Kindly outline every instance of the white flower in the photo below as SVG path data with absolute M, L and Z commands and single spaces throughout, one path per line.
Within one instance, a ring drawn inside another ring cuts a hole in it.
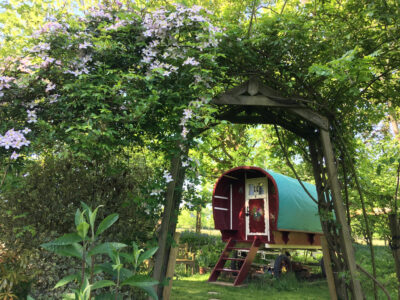
M 88 42 L 85 41 L 84 43 L 80 44 L 79 45 L 79 49 L 85 49 L 92 46 L 92 44 Z
M 184 109 L 184 110 L 183 114 L 185 119 L 188 119 L 192 116 L 193 112 L 191 109 Z
M 27 133 L 31 132 L 31 129 L 30 129 L 26 127 L 21 131 L 25 134 L 29 134 Z
M 27 110 L 28 117 L 36 117 L 36 113 L 35 110 Z
M 160 189 L 153 189 L 150 194 L 152 196 L 157 196 L 161 194 L 162 192 L 162 190 Z
M 183 62 L 182 66 L 183 65 L 191 65 L 195 66 L 199 65 L 199 62 L 194 59 L 195 58 L 189 57 Z
M 173 181 L 173 180 L 171 175 L 168 171 L 164 171 L 164 172 L 163 176 L 167 184 L 168 183 Z

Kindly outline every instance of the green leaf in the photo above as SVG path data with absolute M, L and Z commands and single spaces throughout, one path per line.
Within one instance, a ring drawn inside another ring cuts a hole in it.
M 81 211 L 78 209 L 80 208 L 78 208 L 75 214 L 75 225 L 76 227 L 82 222 L 81 217 Z
M 158 249 L 158 247 L 155 247 L 147 250 L 142 254 L 140 256 L 137 262 L 138 267 L 144 260 L 151 258 L 154 254 L 155 254 Z
M 142 288 L 146 286 L 153 286 L 158 284 L 158 281 L 155 280 L 149 277 L 142 275 L 135 275 L 133 276 L 132 276 L 121 283 L 121 286 L 127 285 L 131 286 L 138 287 Z
M 96 232 L 96 236 L 100 235 L 100 234 L 106 230 L 111 226 L 118 220 L 119 216 L 119 215 L 115 213 L 108 216 L 100 223 Z
M 83 239 L 86 237 L 89 229 L 89 224 L 87 222 L 84 222 L 80 223 L 77 227 L 77 231 L 80 237 Z
M 125 262 L 133 264 L 134 262 L 133 256 L 132 254 L 124 253 L 120 253 L 120 256 L 124 258 L 125 260 Z
M 53 289 L 55 289 L 59 287 L 63 286 L 74 280 L 79 280 L 79 275 L 77 274 L 73 274 L 68 276 L 67 276 L 63 278 L 59 281 L 57 283 Z
M 108 280 L 101 280 L 96 282 L 91 285 L 91 289 L 92 291 L 97 289 L 105 287 L 113 286 L 116 284 L 112 281 Z
M 82 240 L 82 238 L 76 233 L 70 233 L 62 236 L 51 242 L 42 244 L 41 246 L 46 249 L 47 246 L 55 246 L 66 245 L 70 245 L 74 243 L 81 242 Z
M 83 254 L 82 247 L 80 244 L 76 243 L 69 245 L 45 245 L 45 248 L 42 244 L 42 247 L 48 251 L 54 252 L 55 253 L 59 255 L 72 257 L 76 257 L 80 259 L 82 259 Z
M 90 256 L 98 254 L 109 254 L 114 250 L 123 249 L 121 248 L 127 247 L 127 245 L 122 243 L 110 242 L 107 242 L 100 244 L 91 249 L 88 254 Z
M 93 231 L 94 229 L 94 225 L 97 213 L 99 208 L 103 206 L 101 205 L 99 206 L 93 211 L 94 212 L 89 214 L 89 219 L 90 225 Z
M 29 295 L 28 295 L 26 300 L 36 300 L 34 298 Z
M 63 297 L 62 300 L 75 300 L 75 294 L 73 293 L 67 293 L 69 294 L 65 294 L 61 297 Z
M 153 286 L 143 286 L 145 287 L 140 287 L 144 290 L 150 295 L 153 299 L 158 300 L 158 295 L 157 295 L 155 290 Z
M 152 298 L 157 300 L 158 298 L 153 287 L 159 283 L 155 280 L 146 276 L 140 275 L 135 275 L 122 282 L 121 286 L 127 285 L 140 288 L 146 291 Z
M 81 206 L 83 207 L 83 211 L 86 212 L 87 215 L 90 216 L 88 215 L 92 213 L 91 209 L 85 202 L 81 201 Z

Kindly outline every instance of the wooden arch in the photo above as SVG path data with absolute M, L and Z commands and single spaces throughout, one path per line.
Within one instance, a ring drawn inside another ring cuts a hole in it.
M 332 298 L 347 299 L 346 283 L 344 278 L 339 278 L 338 273 L 345 271 L 349 273 L 350 289 L 354 299 L 363 299 L 363 294 L 358 276 L 350 232 L 345 213 L 334 153 L 330 137 L 330 125 L 327 117 L 316 112 L 307 105 L 310 101 L 298 98 L 289 98 L 281 96 L 278 92 L 265 85 L 258 78 L 251 78 L 249 81 L 228 91 L 212 101 L 219 109 L 218 118 L 241 124 L 276 124 L 292 132 L 308 141 L 318 195 L 318 207 L 321 215 L 334 211 L 337 221 L 321 217 L 321 222 L 325 237 L 329 246 L 324 248 L 324 259 L 327 269 L 331 269 L 328 265 L 331 259 L 334 273 L 327 274 L 329 287 Z M 330 275 L 334 280 L 328 280 Z

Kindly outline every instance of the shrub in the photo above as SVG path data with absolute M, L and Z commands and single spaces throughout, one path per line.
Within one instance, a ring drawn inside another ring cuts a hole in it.
M 198 233 L 189 231 L 185 231 L 181 233 L 180 240 L 180 244 L 188 244 L 191 252 L 195 252 L 199 250 L 203 246 L 211 244 L 217 244 L 222 243 L 221 238 L 219 237 L 213 236 L 206 234 Z
M 182 244 L 188 243 L 189 247 L 189 252 L 196 252 L 196 258 L 197 262 L 200 266 L 207 267 L 214 267 L 220 256 L 225 245 L 222 241 L 220 237 L 204 234 L 186 231 L 181 233 L 180 242 Z
M 66 274 L 71 267 L 71 263 L 67 258 L 52 256 L 39 249 L 39 245 L 70 231 L 74 228 L 73 208 L 79 206 L 81 199 L 93 206 L 104 205 L 103 209 L 99 213 L 99 219 L 113 212 L 120 214 L 120 221 L 104 235 L 104 241 L 111 240 L 117 240 L 129 244 L 134 240 L 141 244 L 153 238 L 155 225 L 159 218 L 159 214 L 148 214 L 141 187 L 146 186 L 152 174 L 151 170 L 139 159 L 123 160 L 117 157 L 111 157 L 100 162 L 90 162 L 68 155 L 57 155 L 47 156 L 40 160 L 30 161 L 23 170 L 11 172 L 0 192 L 0 239 L 11 252 L 20 249 L 31 249 L 36 255 L 30 257 L 29 265 L 34 266 L 36 276 L 32 288 L 36 299 L 59 299 L 59 293 L 51 290 L 56 282 Z

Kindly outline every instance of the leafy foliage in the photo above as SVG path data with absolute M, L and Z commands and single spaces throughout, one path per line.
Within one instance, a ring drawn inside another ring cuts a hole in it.
M 133 251 L 130 255 L 126 253 L 123 255 L 119 252 L 128 245 L 121 243 L 99 243 L 99 235 L 111 227 L 119 218 L 118 214 L 112 214 L 108 216 L 95 226 L 97 212 L 100 206 L 93 210 L 86 204 L 82 202 L 82 212 L 78 208 L 75 214 L 75 224 L 76 232 L 63 235 L 55 240 L 41 245 L 45 249 L 59 255 L 76 257 L 80 259 L 82 264 L 80 271 L 62 278 L 55 286 L 55 288 L 61 287 L 73 281 L 78 282 L 78 287 L 72 291 L 75 299 L 87 300 L 92 298 L 93 291 L 108 287 L 113 287 L 113 293 L 117 299 L 120 292 L 120 287 L 127 285 L 128 286 L 141 288 L 148 292 L 154 299 L 158 299 L 152 287 L 159 283 L 143 275 L 136 274 L 138 268 L 143 261 L 150 258 L 157 250 L 157 248 L 150 249 L 142 254 L 135 242 L 132 245 Z M 100 280 L 95 280 L 94 275 L 104 271 L 113 277 L 111 278 L 116 278 L 116 282 L 104 279 Z M 96 256 L 100 254 L 106 254 L 112 261 L 101 265 L 96 265 Z M 125 258 L 126 262 L 132 265 L 133 269 L 131 270 L 124 268 L 124 261 L 120 258 Z

